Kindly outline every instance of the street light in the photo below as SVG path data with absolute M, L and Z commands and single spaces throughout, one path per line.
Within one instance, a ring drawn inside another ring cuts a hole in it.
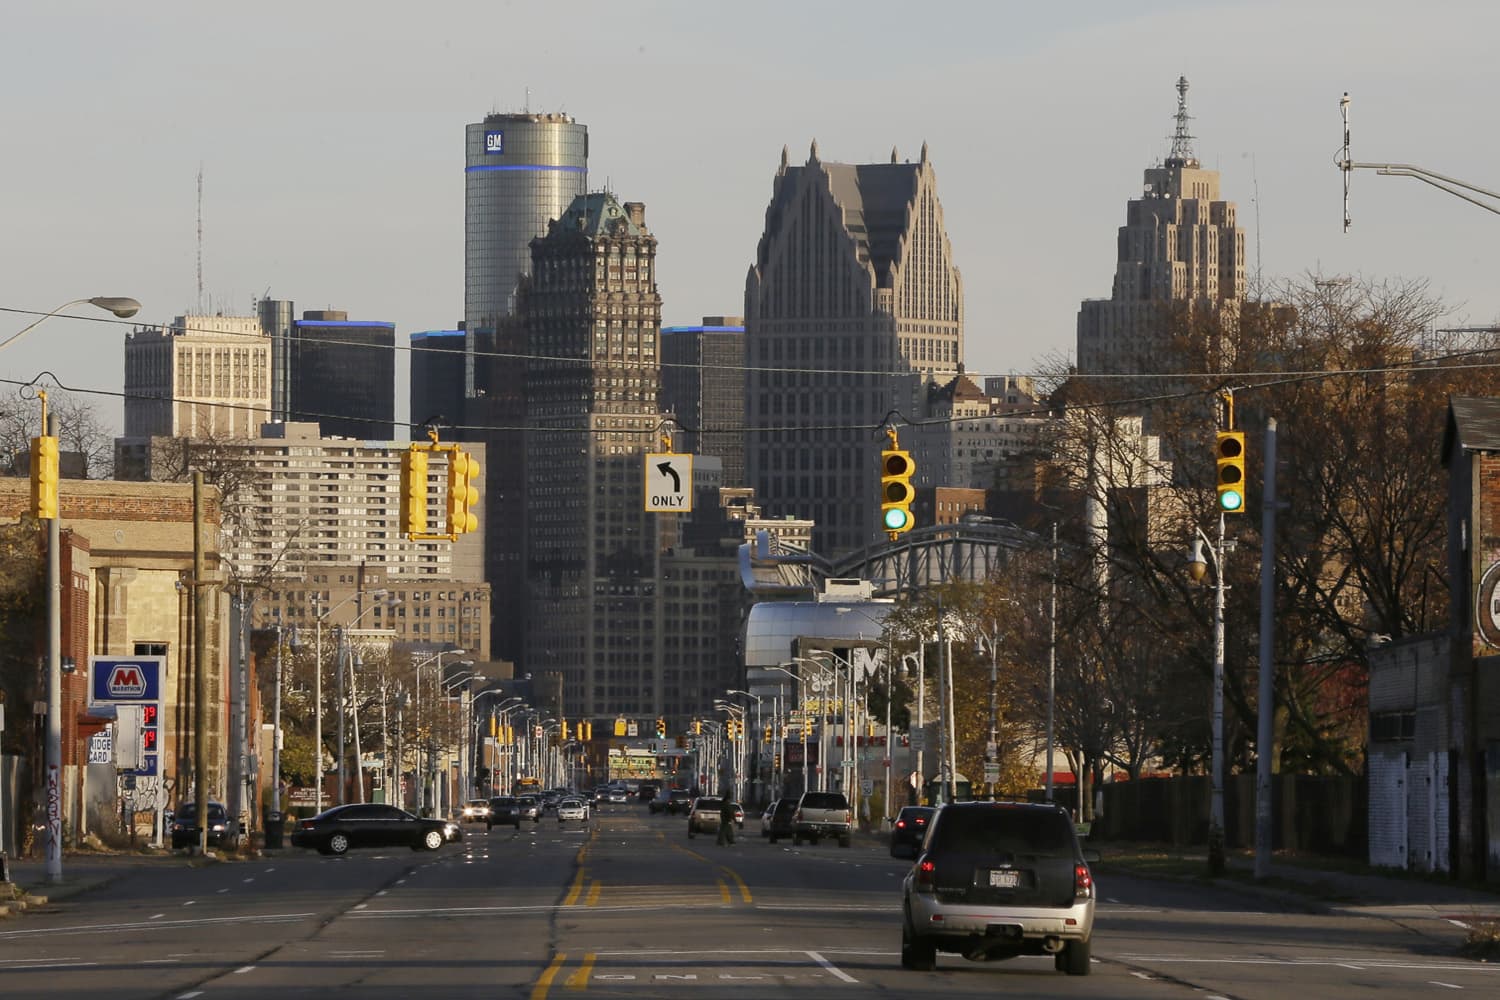
M 64 310 L 74 305 L 87 303 L 110 312 L 119 318 L 128 318 L 136 314 L 142 305 L 135 299 L 125 297 L 97 296 L 90 298 L 75 299 L 60 306 L 43 315 L 19 331 L 0 343 L 0 351 L 48 319 L 60 314 Z
M 1223 696 L 1225 649 L 1224 618 L 1226 584 L 1223 571 L 1224 533 L 1224 515 L 1221 511 L 1219 519 L 1217 546 L 1212 545 L 1206 535 L 1196 526 L 1188 567 L 1190 578 L 1195 582 L 1201 582 L 1207 573 L 1208 559 L 1212 561 L 1215 577 L 1214 643 L 1211 724 L 1211 797 L 1208 842 L 1208 865 L 1211 874 L 1220 875 L 1225 869 L 1224 840 L 1224 805 Z
M 63 611 L 62 518 L 49 516 L 46 523 L 46 881 L 55 883 L 63 881 Z M 29 331 L 71 306 L 86 302 L 109 310 L 122 319 L 139 312 L 141 304 L 131 298 L 117 298 L 99 295 L 94 298 L 77 298 L 38 318 L 0 342 L 0 349 L 4 349 Z M 199 811 L 199 827 L 208 829 L 202 821 L 203 812 Z M 48 427 L 42 426 L 42 436 L 48 436 Z

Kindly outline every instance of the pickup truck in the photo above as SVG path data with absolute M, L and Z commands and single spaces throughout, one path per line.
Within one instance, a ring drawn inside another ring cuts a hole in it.
M 841 847 L 850 847 L 853 819 L 853 813 L 843 793 L 807 791 L 800 797 L 792 824 L 793 844 L 800 846 L 804 839 L 815 845 L 821 837 L 836 837 Z

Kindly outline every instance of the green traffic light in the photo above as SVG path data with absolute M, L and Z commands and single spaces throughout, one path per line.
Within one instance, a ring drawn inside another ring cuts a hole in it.
M 1226 511 L 1237 511 L 1241 509 L 1244 502 L 1242 494 L 1235 490 L 1227 489 L 1219 493 L 1219 502 L 1222 509 Z
M 912 516 L 906 509 L 893 507 L 885 510 L 883 514 L 883 519 L 886 530 L 893 531 L 901 531 L 909 525 Z

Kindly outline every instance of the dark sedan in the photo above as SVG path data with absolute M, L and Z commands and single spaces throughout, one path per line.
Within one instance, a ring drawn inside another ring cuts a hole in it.
M 486 821 L 488 829 L 498 825 L 511 825 L 519 830 L 523 813 L 521 801 L 512 796 L 500 796 L 489 799 L 490 814 Z
M 895 819 L 890 838 L 890 854 L 894 857 L 906 857 L 915 858 L 919 852 L 932 816 L 935 811 L 934 807 L 908 806 L 902 808 Z
M 793 828 L 798 802 L 798 798 L 783 798 L 775 801 L 767 812 L 767 816 L 763 820 L 763 833 L 773 844 L 782 838 L 791 838 L 794 832 Z
M 437 850 L 447 841 L 462 838 L 458 824 L 449 821 L 419 817 L 392 806 L 381 804 L 350 804 L 331 808 L 309 819 L 300 820 L 290 839 L 294 846 L 313 848 L 324 854 L 342 855 L 352 847 L 408 847 L 413 850 Z
M 199 842 L 199 825 L 196 821 L 196 801 L 189 801 L 180 804 L 173 815 L 170 831 L 172 849 L 195 847 Z M 234 847 L 225 807 L 221 802 L 209 801 L 207 810 L 209 819 L 206 841 L 208 846 Z

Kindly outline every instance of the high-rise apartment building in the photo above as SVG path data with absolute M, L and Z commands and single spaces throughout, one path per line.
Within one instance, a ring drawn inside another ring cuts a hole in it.
M 563 678 L 563 708 L 570 716 L 614 712 L 637 716 L 657 711 L 661 703 L 657 516 L 644 511 L 644 455 L 659 447 L 659 349 L 661 302 L 656 283 L 656 239 L 645 226 L 642 203 L 620 203 L 608 192 L 579 196 L 533 245 L 532 272 L 520 304 L 529 343 L 525 387 L 526 608 L 525 669 L 535 673 L 559 672 Z
M 290 371 L 290 407 L 292 421 L 319 423 L 325 436 L 387 442 L 394 437 L 395 383 L 395 329 L 393 323 L 374 321 L 351 321 L 343 310 L 307 311 L 293 324 Z
M 1186 102 L 1188 81 L 1179 77 L 1176 127 L 1171 152 L 1164 164 L 1145 170 L 1143 195 L 1128 202 L 1126 224 L 1118 230 L 1118 259 L 1110 299 L 1084 301 L 1077 317 L 1077 366 L 1080 374 L 1124 374 L 1160 372 L 1172 369 L 1164 307 L 1180 303 L 1208 314 L 1231 318 L 1243 303 L 1246 288 L 1245 233 L 1236 223 L 1236 204 L 1220 199 L 1220 172 L 1202 168 L 1193 151 Z M 1213 356 L 1226 365 L 1233 361 L 1209 344 Z
M 464 330 L 418 332 L 410 335 L 410 417 L 414 440 L 423 439 L 422 425 L 430 421 L 439 426 L 455 426 L 464 423 L 464 399 L 462 390 L 464 375 Z
M 135 328 L 125 336 L 124 427 L 126 438 L 161 436 L 225 439 L 253 437 L 260 424 L 270 419 L 270 340 L 264 335 L 259 318 L 212 315 L 183 315 L 175 318 L 169 327 Z
M 722 485 L 732 487 L 744 486 L 744 325 L 741 317 L 705 316 L 700 326 L 663 327 L 661 345 L 661 409 L 675 418 L 678 439 L 674 441 L 674 450 L 718 457 L 722 462 Z
M 935 174 L 924 143 L 919 163 L 899 162 L 894 149 L 890 163 L 851 165 L 821 161 L 815 142 L 805 166 L 791 167 L 783 149 L 763 232 L 746 284 L 746 475 L 768 515 L 809 518 L 815 522 L 814 546 L 821 555 L 836 556 L 884 539 L 878 524 L 878 454 L 887 441 L 876 427 L 920 412 L 922 384 L 928 375 L 952 376 L 963 359 L 963 288 L 944 227 Z

